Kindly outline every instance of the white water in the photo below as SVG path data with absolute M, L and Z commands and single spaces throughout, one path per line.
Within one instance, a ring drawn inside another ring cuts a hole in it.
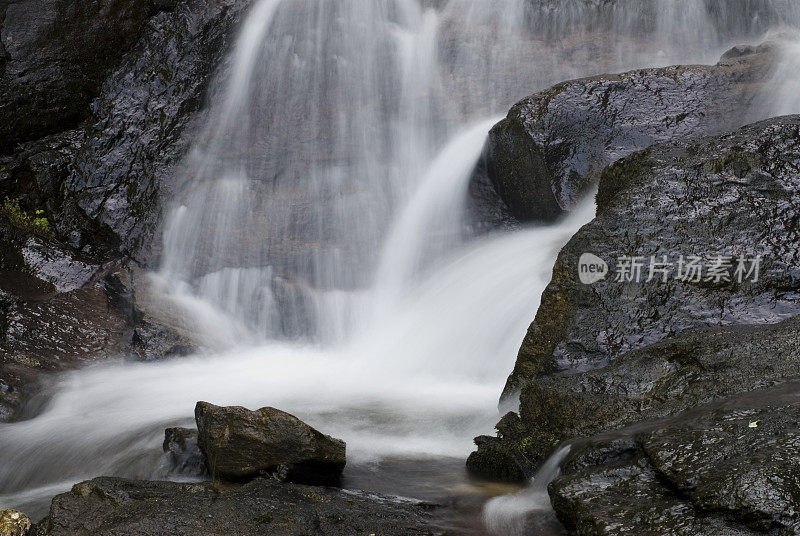
M 564 446 L 554 453 L 540 468 L 534 476 L 526 489 L 520 492 L 494 498 L 488 501 L 484 507 L 483 517 L 485 525 L 494 536 L 522 536 L 535 533 L 536 524 L 548 521 L 546 514 L 553 511 L 547 489 L 548 484 L 557 477 L 560 471 L 560 464 L 568 454 L 571 446 Z M 536 512 L 539 516 L 533 517 Z
M 165 261 L 153 281 L 194 321 L 208 354 L 156 364 L 113 363 L 63 375 L 41 415 L 26 422 L 0 425 L 0 506 L 36 504 L 78 480 L 101 474 L 156 475 L 163 427 L 190 423 L 194 402 L 280 407 L 347 441 L 350 466 L 368 464 L 387 457 L 466 457 L 475 435 L 489 432 L 497 419 L 496 402 L 524 332 L 534 315 L 558 249 L 594 213 L 591 203 L 554 226 L 476 236 L 464 211 L 468 183 L 490 125 L 518 98 L 565 78 L 651 65 L 715 61 L 727 45 L 759 41 L 768 26 L 730 2 L 723 11 L 709 14 L 700 0 L 620 1 L 617 6 L 588 8 L 576 0 L 531 10 L 523 0 L 452 0 L 445 2 L 406 0 L 259 0 L 244 23 L 229 72 L 218 83 L 210 119 L 185 163 L 185 185 L 165 228 Z M 790 109 L 793 78 L 780 71 L 775 81 Z M 514 498 L 512 512 L 530 496 Z M 495 514 L 511 503 L 497 502 Z

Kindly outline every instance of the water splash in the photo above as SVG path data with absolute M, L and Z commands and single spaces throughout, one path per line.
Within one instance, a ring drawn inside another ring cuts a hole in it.
M 497 497 L 487 502 L 484 508 L 483 519 L 486 526 L 493 535 L 500 536 L 523 536 L 527 534 L 541 533 L 545 525 L 552 526 L 558 526 L 553 511 L 547 489 L 549 483 L 557 477 L 560 472 L 560 465 L 570 451 L 570 446 L 568 445 L 559 449 L 546 460 L 529 483 L 527 488 L 518 493 Z

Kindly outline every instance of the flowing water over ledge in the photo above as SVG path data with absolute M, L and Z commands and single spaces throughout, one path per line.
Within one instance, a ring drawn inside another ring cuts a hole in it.
M 42 515 L 48 498 L 77 481 L 101 474 L 157 478 L 164 427 L 190 424 L 194 402 L 280 408 L 349 443 L 345 486 L 451 503 L 476 525 L 483 497 L 511 490 L 477 486 L 466 479 L 462 464 L 476 435 L 490 432 L 497 419 L 497 400 L 523 335 L 535 312 L 558 250 L 593 213 L 592 202 L 551 227 L 501 230 L 478 237 L 466 212 L 467 187 L 490 127 L 515 100 L 560 80 L 602 72 L 676 63 L 715 62 L 727 45 L 759 42 L 767 30 L 800 20 L 800 8 L 790 2 L 761 2 L 773 8 L 754 16 L 749 2 L 730 2 L 711 10 L 702 0 L 622 1 L 602 8 L 583 1 L 549 2 L 458 0 L 444 2 L 385 0 L 262 0 L 255 5 L 240 34 L 230 70 L 220 76 L 210 119 L 185 163 L 184 187 L 166 224 L 164 261 L 153 282 L 194 321 L 209 350 L 202 355 L 155 364 L 114 363 L 66 374 L 51 389 L 40 413 L 30 420 L 0 426 L 0 503 Z M 776 80 L 781 112 L 796 110 L 791 72 L 797 57 L 788 52 Z M 490 526 L 503 528 L 529 494 L 489 507 Z

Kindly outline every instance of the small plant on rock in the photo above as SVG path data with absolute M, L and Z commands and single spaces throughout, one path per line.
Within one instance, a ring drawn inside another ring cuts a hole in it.
M 0 213 L 4 214 L 14 226 L 26 231 L 45 237 L 51 237 L 52 233 L 49 221 L 44 215 L 44 210 L 37 209 L 34 215 L 28 214 L 25 210 L 20 207 L 19 200 L 6 197 L 0 209 Z

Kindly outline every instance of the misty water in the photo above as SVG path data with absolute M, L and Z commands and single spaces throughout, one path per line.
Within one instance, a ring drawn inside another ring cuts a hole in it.
M 345 485 L 436 501 L 470 487 L 462 466 L 476 435 L 493 433 L 499 396 L 560 248 L 595 213 L 591 198 L 561 221 L 549 226 L 520 226 L 485 220 L 469 198 L 469 187 L 489 130 L 518 99 L 564 79 L 649 66 L 715 62 L 728 47 L 779 35 L 787 44 L 775 75 L 769 114 L 800 111 L 796 79 L 800 50 L 793 28 L 800 19 L 800 8 L 790 0 L 760 3 L 772 7 L 754 16 L 749 2 L 708 3 L 701 0 L 620 1 L 613 5 L 571 0 L 560 2 L 514 0 L 258 0 L 243 23 L 229 62 L 220 69 L 206 121 L 178 172 L 180 187 L 165 219 L 163 261 L 151 275 L 152 286 L 190 323 L 205 348 L 198 355 L 157 363 L 116 362 L 64 374 L 48 390 L 34 419 L 0 426 L 0 503 L 41 515 L 51 497 L 83 479 L 108 474 L 146 478 L 162 478 L 160 446 L 165 426 L 192 425 L 194 402 L 280 408 L 347 442 Z M 486 520 L 501 535 L 516 530 L 515 520 L 531 511 L 546 510 L 541 484 L 557 472 L 557 464 L 544 468 L 538 488 L 489 505 Z M 469 493 L 497 493 L 474 486 Z

